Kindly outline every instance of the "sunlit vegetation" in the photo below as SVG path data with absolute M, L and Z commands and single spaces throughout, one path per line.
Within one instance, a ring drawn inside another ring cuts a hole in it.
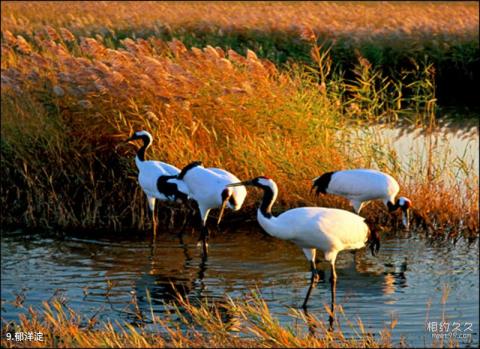
M 319 318 L 315 315 L 294 309 L 289 309 L 289 324 L 284 325 L 272 315 L 267 303 L 255 291 L 243 299 L 234 300 L 226 297 L 223 301 L 209 302 L 205 301 L 193 303 L 178 296 L 177 302 L 166 306 L 167 312 L 160 317 L 152 311 L 145 313 L 140 310 L 135 302 L 131 304 L 132 312 L 137 319 L 138 325 L 117 322 L 100 322 L 95 316 L 87 318 L 77 313 L 67 305 L 57 300 L 44 302 L 42 310 L 30 308 L 27 315 L 21 315 L 18 322 L 3 323 L 2 328 L 1 347 L 55 347 L 66 348 L 109 347 L 113 348 L 126 347 L 144 348 L 157 347 L 266 347 L 307 347 L 329 347 L 386 348 L 392 347 L 391 333 L 396 324 L 395 320 L 378 333 L 371 333 L 367 331 L 360 319 L 350 321 L 340 305 L 336 305 L 334 321 L 330 327 L 329 322 Z M 14 333 L 43 333 L 43 341 L 21 341 L 7 340 L 7 333 L 14 339 Z M 348 335 L 343 332 L 340 321 L 356 335 Z M 331 314 L 330 309 L 327 305 L 323 315 Z
M 249 48 L 260 57 L 268 59 L 277 65 L 287 62 L 314 62 L 310 53 L 310 28 L 315 33 L 319 41 L 331 45 L 332 67 L 334 71 L 344 73 L 349 78 L 354 79 L 353 67 L 359 55 L 365 58 L 385 75 L 397 80 L 407 71 L 414 69 L 417 64 L 433 64 L 438 96 L 440 102 L 476 105 L 475 88 L 478 84 L 479 64 L 479 11 L 478 2 L 456 2 L 300 2 L 252 3 L 230 2 L 177 3 L 143 2 L 67 3 L 55 2 L 45 3 L 33 2 L 16 3 L 2 2 L 2 33 L 6 30 L 29 39 L 46 24 L 57 30 L 63 27 L 71 31 L 74 35 L 95 38 L 101 37 L 108 48 L 117 48 L 125 38 L 148 38 L 154 36 L 167 42 L 175 38 L 180 40 L 188 47 L 219 46 L 225 50 L 232 49 L 244 55 Z M 415 75 L 406 84 L 415 83 Z
M 279 207 L 309 204 L 349 208 L 345 201 L 331 197 L 314 198 L 308 194 L 310 179 L 325 171 L 351 167 L 372 167 L 394 173 L 403 187 L 402 193 L 415 202 L 414 222 L 438 235 L 457 236 L 462 232 L 478 235 L 478 176 L 470 175 L 475 170 L 461 159 L 451 164 L 432 145 L 426 165 L 413 154 L 409 169 L 402 167 L 395 152 L 374 139 L 354 137 L 350 131 L 365 129 L 374 124 L 395 124 L 400 121 L 431 130 L 435 128 L 437 109 L 436 66 L 432 60 L 411 56 L 407 67 L 390 76 L 363 51 L 360 43 L 369 42 L 377 44 L 397 37 L 397 44 L 408 42 L 423 51 L 429 43 L 467 42 L 478 30 L 478 14 L 472 12 L 479 4 L 416 4 L 416 12 L 399 4 L 387 4 L 382 13 L 376 4 L 300 4 L 299 8 L 285 4 L 255 4 L 256 11 L 247 11 L 244 4 L 208 4 L 211 11 L 202 11 L 206 4 L 158 3 L 86 3 L 80 12 L 76 3 L 2 3 L 2 96 L 1 163 L 3 184 L 1 189 L 2 223 L 6 226 L 57 228 L 143 229 L 150 224 L 143 195 L 136 183 L 136 172 L 133 164 L 134 146 L 122 143 L 134 130 L 147 129 L 156 139 L 148 156 L 181 167 L 194 160 L 202 160 L 206 165 L 226 168 L 243 179 L 262 174 L 270 175 L 280 186 Z M 288 65 L 279 65 L 282 60 L 265 53 L 277 48 L 259 47 L 250 39 L 240 44 L 233 44 L 226 33 L 258 32 L 255 28 L 274 40 L 276 33 L 289 32 L 305 49 L 306 64 L 290 50 L 285 50 L 292 59 Z M 354 52 L 347 71 L 343 70 L 335 53 L 339 41 L 360 44 L 350 47 L 349 52 Z M 466 182 L 455 184 L 468 189 L 464 196 L 444 183 L 440 174 L 466 173 Z M 222 42 L 193 40 L 202 25 L 213 33 L 215 27 Z M 392 226 L 392 218 L 380 207 L 364 211 L 387 226 Z M 255 206 L 256 193 L 248 197 L 244 213 L 248 215 Z M 341 21 L 352 9 L 361 10 L 364 16 L 347 17 L 352 21 Z M 185 216 L 184 208 L 176 206 L 178 220 Z M 261 16 L 267 9 L 272 11 L 268 21 Z M 333 35 L 335 42 L 325 39 Z
M 131 300 L 123 310 L 132 319 L 128 322 L 116 320 L 99 320 L 98 312 L 87 316 L 75 311 L 64 297 L 54 295 L 39 308 L 28 307 L 23 303 L 25 299 L 15 301 L 15 306 L 24 310 L 17 321 L 2 321 L 2 331 L 1 346 L 5 348 L 21 347 L 80 348 L 111 348 L 216 347 L 249 348 L 292 348 L 296 347 L 315 348 L 377 348 L 410 347 L 403 337 L 394 340 L 399 320 L 393 317 L 380 330 L 372 331 L 357 317 L 351 317 L 340 304 L 324 304 L 323 308 L 314 312 L 290 308 L 285 309 L 286 313 L 281 320 L 274 315 L 258 290 L 249 290 L 240 298 L 225 297 L 215 300 L 185 298 L 174 290 L 174 301 L 164 303 L 161 315 L 155 312 L 151 303 L 150 293 L 146 290 L 146 306 L 140 306 L 134 293 Z M 448 348 L 458 347 L 461 342 L 454 336 L 438 339 L 426 337 L 424 344 L 429 347 Z M 449 298 L 449 285 L 444 285 L 441 290 L 441 301 L 433 307 L 443 307 Z M 425 309 L 427 321 L 436 321 L 439 315 L 443 320 L 447 315 L 444 309 L 436 317 L 430 314 L 432 303 Z M 15 340 L 15 333 L 24 335 L 35 334 L 30 339 L 19 341 Z
M 357 135 L 375 125 L 397 125 L 401 122 L 432 132 L 437 124 L 439 96 L 449 103 L 448 94 L 454 90 L 453 100 L 469 96 L 478 82 L 478 2 L 430 3 L 238 3 L 83 2 L 19 3 L 2 2 L 1 121 L 1 227 L 6 228 L 146 230 L 151 222 L 143 193 L 137 184 L 134 162 L 135 146 L 124 143 L 133 131 L 146 129 L 155 137 L 147 156 L 181 166 L 200 159 L 209 167 L 224 167 L 244 180 L 261 174 L 273 177 L 280 188 L 279 203 L 273 210 L 305 205 L 318 205 L 350 209 L 346 201 L 332 196 L 316 198 L 309 194 L 311 179 L 326 171 L 368 166 L 393 173 L 402 186 L 401 193 L 414 201 L 412 228 L 440 238 L 478 237 L 478 178 L 472 165 L 459 158 L 451 164 L 432 142 L 428 145 L 427 162 L 412 154 L 408 168 L 401 164 L 397 154 L 374 136 Z M 392 343 L 389 335 L 394 326 L 374 335 L 366 332 L 361 322 L 350 323 L 358 335 L 353 338 L 344 334 L 338 325 L 332 332 L 322 320 L 291 310 L 292 327 L 286 327 L 271 315 L 266 303 L 254 294 L 246 299 L 193 305 L 181 297 L 164 319 L 152 314 L 135 313 L 142 322 L 162 328 L 160 333 L 128 324 L 98 322 L 76 313 L 63 303 L 45 303 L 43 310 L 32 310 L 17 323 L 2 324 L 2 332 L 35 331 L 45 333 L 45 342 L 23 342 L 24 346 L 77 347 L 389 347 L 405 343 Z M 381 230 L 394 229 L 400 217 L 388 215 L 382 204 L 372 204 L 361 212 L 376 222 Z M 226 219 L 252 217 L 260 193 L 251 190 L 242 212 L 228 214 Z M 176 225 L 188 216 L 185 207 L 174 206 Z M 14 346 L 2 336 L 2 347 Z M 336 316 L 345 316 L 340 305 Z M 446 176 L 455 180 L 453 185 L 445 181 Z M 167 224 L 171 217 L 159 217 Z
M 200 159 L 210 166 L 225 167 L 243 179 L 263 173 L 272 176 L 280 185 L 282 204 L 317 203 L 340 204 L 336 198 L 317 201 L 307 195 L 311 178 L 326 170 L 350 167 L 375 166 L 383 170 L 394 170 L 402 182 L 401 169 L 393 154 L 378 153 L 375 143 L 363 146 L 364 156 L 353 159 L 347 155 L 352 145 L 339 141 L 339 136 L 351 128 L 375 122 L 395 121 L 408 109 L 413 117 L 412 122 L 433 126 L 435 102 L 429 66 L 419 66 L 413 97 L 404 97 L 400 92 L 394 99 L 386 88 L 395 88 L 402 82 L 384 78 L 361 56 L 356 66 L 357 80 L 347 81 L 340 76 L 328 76 L 331 60 L 327 49 L 312 42 L 312 55 L 319 66 L 314 71 L 298 64 L 287 70 L 279 70 L 271 61 L 260 59 L 252 50 L 243 56 L 234 51 L 211 47 L 187 49 L 179 40 L 167 42 L 155 38 L 122 40 L 120 49 L 107 48 L 100 37 L 78 39 L 66 29 L 56 31 L 49 27 L 37 32 L 31 43 L 21 36 L 14 37 L 9 31 L 2 34 L 2 175 L 7 185 L 2 186 L 2 203 L 6 208 L 3 223 L 43 227 L 79 227 L 142 228 L 147 221 L 143 195 L 136 186 L 132 146 L 121 144 L 134 130 L 147 129 L 154 135 L 155 143 L 149 155 L 181 167 L 193 160 Z M 404 188 L 404 193 L 415 201 L 418 215 L 430 221 L 435 232 L 442 231 L 443 223 L 462 223 L 462 229 L 477 231 L 478 190 L 470 190 L 466 198 L 418 175 L 416 181 Z M 427 199 L 423 193 L 438 190 L 438 200 Z M 433 165 L 441 154 L 432 154 Z

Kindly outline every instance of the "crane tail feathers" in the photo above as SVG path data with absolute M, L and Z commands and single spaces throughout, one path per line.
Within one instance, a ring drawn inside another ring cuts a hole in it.
M 328 172 L 319 176 L 314 179 L 313 180 L 313 184 L 311 190 L 316 189 L 316 193 L 317 197 L 320 193 L 326 194 L 327 193 L 327 189 L 330 183 L 332 176 L 335 172 Z

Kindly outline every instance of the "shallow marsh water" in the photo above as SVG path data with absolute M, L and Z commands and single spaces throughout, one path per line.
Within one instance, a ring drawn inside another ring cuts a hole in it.
M 446 119 L 441 119 L 436 128 L 429 132 L 422 128 L 377 126 L 356 129 L 343 136 L 342 140 L 355 146 L 349 146 L 347 150 L 354 157 L 362 157 L 365 161 L 364 154 L 372 154 L 369 159 L 371 167 L 384 167 L 392 169 L 396 174 L 397 179 L 402 183 L 409 182 L 417 182 L 430 171 L 433 176 L 432 180 L 439 180 L 462 191 L 468 188 L 462 187 L 464 179 L 475 176 L 478 180 L 479 172 L 479 128 L 478 119 L 468 119 L 459 121 Z M 372 144 L 376 145 L 372 152 Z M 462 183 L 459 188 L 458 183 Z
M 180 293 L 194 300 L 206 298 L 220 300 L 226 295 L 235 299 L 247 294 L 248 290 L 258 288 L 273 314 L 286 324 L 293 324 L 288 309 L 301 307 L 309 281 L 309 267 L 301 251 L 292 244 L 266 236 L 255 228 L 213 232 L 207 259 L 202 258 L 201 249 L 196 246 L 197 233 L 185 233 L 181 239 L 176 233 L 161 233 L 154 246 L 148 236 L 132 235 L 47 237 L 43 234 L 28 235 L 21 231 L 2 234 L 1 248 L 2 256 L 2 321 L 16 320 L 30 304 L 41 309 L 41 302 L 52 297 L 63 299 L 72 308 L 86 316 L 91 316 L 98 312 L 98 318 L 105 321 L 112 320 L 134 321 L 134 315 L 127 310 L 134 292 L 141 310 L 148 315 L 151 307 L 146 295 L 146 288 L 151 292 L 153 309 L 159 316 L 165 311 L 164 302 L 174 299 L 173 284 Z M 443 316 L 452 323 L 457 321 L 463 327 L 472 325 L 471 336 L 458 339 L 461 346 L 478 346 L 479 326 L 478 318 L 479 296 L 478 240 L 471 242 L 460 240 L 455 244 L 448 242 L 430 241 L 421 234 L 413 231 L 409 233 L 389 233 L 382 238 L 382 247 L 378 257 L 372 257 L 369 251 L 359 250 L 356 256 L 349 252 L 341 252 L 337 262 L 338 281 L 337 288 L 337 303 L 343 306 L 345 318 L 354 323 L 360 318 L 368 331 L 377 334 L 395 319 L 398 323 L 393 331 L 394 342 L 399 343 L 403 336 L 409 345 L 420 346 L 432 343 L 432 332 L 427 331 L 428 322 L 442 322 Z M 324 306 L 330 303 L 329 281 L 319 282 L 309 302 L 309 311 L 320 319 L 329 320 Z M 325 281 L 329 276 L 329 266 L 320 259 L 319 268 L 325 272 Z M 26 298 L 22 309 L 13 304 L 18 295 Z M 446 288 L 450 290 L 446 305 L 440 303 Z M 355 335 L 345 322 L 342 327 L 345 333 Z
M 479 176 L 479 135 L 478 122 L 470 120 L 461 122 L 456 121 L 445 121 L 440 124 L 436 130 L 430 133 L 417 129 L 387 128 L 381 131 L 384 137 L 389 138 L 399 158 L 401 163 L 408 167 L 413 167 L 418 157 L 423 165 L 428 162 L 428 156 L 429 148 L 431 148 L 435 160 L 440 160 L 440 166 L 447 165 L 456 169 L 453 171 L 454 177 L 461 177 L 467 175 L 467 173 L 462 172 L 461 168 L 472 170 L 474 175 Z

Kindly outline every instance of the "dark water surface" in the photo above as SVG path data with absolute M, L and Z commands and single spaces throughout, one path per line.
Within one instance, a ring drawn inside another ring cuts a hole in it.
M 132 321 L 134 316 L 126 311 L 134 291 L 142 311 L 149 314 L 150 308 L 145 289 L 150 290 L 154 311 L 160 316 L 165 311 L 163 302 L 175 298 L 171 283 L 182 293 L 193 299 L 222 299 L 226 295 L 235 299 L 247 294 L 250 289 L 258 288 L 273 314 L 286 324 L 291 324 L 292 318 L 288 316 L 289 308 L 299 308 L 306 293 L 310 275 L 308 265 L 301 251 L 295 245 L 266 236 L 255 228 L 213 231 L 207 260 L 202 258 L 201 249 L 195 246 L 198 233 L 187 233 L 181 238 L 175 233 L 160 233 L 154 246 L 148 236 L 135 234 L 52 237 L 22 232 L 1 233 L 1 292 L 3 321 L 15 320 L 31 305 L 41 309 L 41 302 L 56 296 L 80 313 L 90 317 L 98 312 L 98 318 L 104 321 L 113 320 Z M 356 256 L 349 252 L 341 252 L 337 260 L 337 303 L 342 305 L 347 318 L 353 322 L 360 318 L 368 331 L 377 334 L 394 320 L 399 320 L 393 332 L 394 343 L 399 343 L 403 336 L 412 347 L 432 344 L 432 333 L 427 327 L 442 320 L 459 323 L 462 337 L 457 339 L 461 346 L 479 347 L 479 259 L 478 240 L 472 243 L 460 239 L 455 245 L 449 241 L 436 242 L 427 240 L 420 232 L 383 235 L 381 253 L 375 258 L 365 250 L 358 251 Z M 309 311 L 322 320 L 329 319 L 323 305 L 330 303 L 329 281 L 319 283 L 309 302 Z M 330 276 L 328 264 L 320 262 L 318 266 L 325 271 L 325 280 Z M 26 297 L 22 308 L 13 304 L 17 296 Z M 446 305 L 440 303 L 445 289 L 449 291 Z M 353 334 L 346 324 L 343 332 Z

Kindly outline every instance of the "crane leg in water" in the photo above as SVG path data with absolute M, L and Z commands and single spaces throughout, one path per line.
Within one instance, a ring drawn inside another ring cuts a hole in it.
M 202 245 L 202 249 L 204 254 L 207 254 L 208 250 L 208 245 L 209 231 L 207 227 L 205 226 L 204 225 L 201 229 L 201 233 L 200 238 L 197 245 L 201 243 Z
M 311 266 L 311 280 L 305 299 L 303 303 L 302 308 L 306 309 L 307 303 L 308 301 L 313 288 L 315 287 L 320 278 L 320 276 L 315 263 L 316 250 L 314 249 L 303 249 L 303 251 L 308 260 L 310 260 Z
M 200 214 L 201 218 L 201 232 L 199 240 L 196 245 L 199 246 L 201 242 L 204 254 L 206 254 L 208 250 L 208 245 L 209 231 L 206 225 L 208 216 L 210 211 L 210 209 L 209 208 L 205 209 L 203 207 L 199 207 Z
M 332 262 L 331 265 L 331 275 L 330 279 L 331 287 L 331 307 L 329 315 L 329 330 L 333 332 L 333 325 L 335 317 L 336 296 L 336 282 L 337 278 L 335 268 L 334 262 Z
M 312 272 L 311 281 L 305 298 L 303 303 L 302 308 L 306 309 L 307 307 L 307 303 L 308 301 L 313 288 L 315 288 L 319 279 L 319 275 L 317 270 L 314 265 L 314 262 L 312 262 L 313 266 L 312 267 Z
M 152 217 L 153 233 L 154 239 L 156 239 L 157 227 L 157 221 L 155 211 L 155 205 L 156 199 L 153 197 L 148 196 L 147 199 L 150 211 L 151 211 Z

